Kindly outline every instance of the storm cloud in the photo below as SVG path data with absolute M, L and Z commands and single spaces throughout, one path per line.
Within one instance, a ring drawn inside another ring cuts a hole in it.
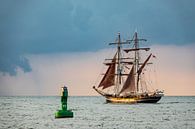
M 1 0 L 0 3 L 0 70 L 2 74 L 16 75 L 18 68 L 25 72 L 29 72 L 33 70 L 26 55 L 35 54 L 45 54 L 66 52 L 64 53 L 72 52 L 95 51 L 101 49 L 105 46 L 105 41 L 113 41 L 113 38 L 118 31 L 121 31 L 124 36 L 129 38 L 136 28 L 141 35 L 156 44 L 173 44 L 178 45 L 187 44 L 191 44 L 195 42 L 195 31 L 192 26 L 195 26 L 195 12 L 194 8 L 195 2 L 191 0 L 187 2 L 182 0 L 153 0 L 149 1 L 141 0 L 124 0 L 120 1 L 116 0 L 84 0 L 86 1 L 78 0 L 16 0 Z

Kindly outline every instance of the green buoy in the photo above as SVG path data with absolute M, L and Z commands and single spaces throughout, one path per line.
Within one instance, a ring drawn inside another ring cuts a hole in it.
M 68 91 L 66 86 L 65 86 L 63 87 L 62 88 L 61 103 L 61 110 L 58 110 L 55 114 L 55 118 L 72 118 L 73 116 L 73 112 L 71 110 L 67 110 L 67 105 Z

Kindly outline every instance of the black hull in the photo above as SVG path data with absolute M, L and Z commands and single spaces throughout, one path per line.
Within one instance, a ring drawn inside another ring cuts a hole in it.
M 149 96 L 145 97 L 147 96 L 143 97 L 108 97 L 107 95 L 106 100 L 106 102 L 109 103 L 125 103 L 129 104 L 138 103 L 156 103 L 160 100 L 162 96 Z
M 163 92 L 155 92 L 151 95 L 150 95 L 147 93 L 141 94 L 137 94 L 126 96 L 127 97 L 121 96 L 116 96 L 111 94 L 107 94 L 95 88 L 95 85 L 93 88 L 101 95 L 105 97 L 106 98 L 106 102 L 109 103 L 125 103 L 129 104 L 136 103 L 156 103 L 160 100 L 162 96 L 164 96 Z
M 155 97 L 157 96 L 153 97 L 143 98 L 137 101 L 137 103 L 157 103 L 161 98 L 161 96 Z

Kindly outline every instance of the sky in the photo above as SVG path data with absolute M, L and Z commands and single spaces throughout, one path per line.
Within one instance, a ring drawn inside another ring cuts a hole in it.
M 58 95 L 60 87 L 65 84 L 69 89 L 70 95 L 97 95 L 92 88 L 101 70 L 103 60 L 109 53 L 108 43 L 115 40 L 119 31 L 123 40 L 131 38 L 136 29 L 140 36 L 148 40 L 147 45 L 151 47 L 158 58 L 158 88 L 164 89 L 166 95 L 195 95 L 195 62 L 194 58 L 195 54 L 195 10 L 193 6 L 195 4 L 194 0 L 162 0 L 152 0 L 148 1 L 142 0 L 84 0 L 21 0 L 1 0 L 0 3 L 0 95 Z

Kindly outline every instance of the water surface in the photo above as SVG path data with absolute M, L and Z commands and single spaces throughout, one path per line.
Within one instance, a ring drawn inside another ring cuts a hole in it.
M 55 119 L 54 114 L 56 110 L 60 108 L 60 97 L 0 97 L 0 129 L 8 129 L 6 128 L 15 129 L 58 129 L 62 128 L 67 129 L 103 129 L 101 128 L 110 129 L 140 129 L 160 129 L 195 129 L 195 97 L 164 97 L 156 104 L 131 104 L 133 105 L 125 104 L 106 104 L 104 97 L 69 97 L 68 102 L 68 108 L 73 110 L 74 114 L 74 118 L 59 119 Z

